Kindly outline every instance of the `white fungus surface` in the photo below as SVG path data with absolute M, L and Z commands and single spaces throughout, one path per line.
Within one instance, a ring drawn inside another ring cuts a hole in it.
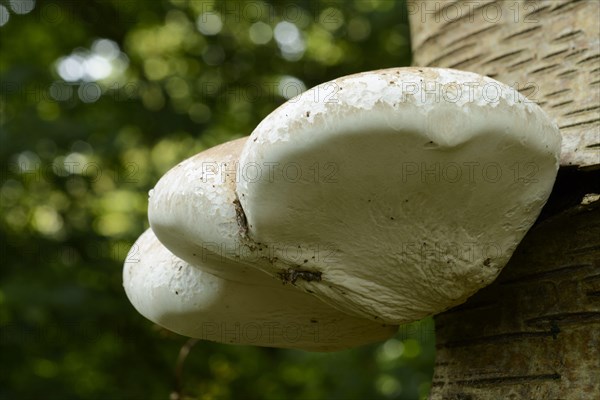
M 455 306 L 494 280 L 540 212 L 553 186 L 558 166 L 561 139 L 558 128 L 539 107 L 503 83 L 472 73 L 436 68 L 396 68 L 352 75 L 319 85 L 286 102 L 264 119 L 248 139 L 239 139 L 198 154 L 170 170 L 155 187 L 149 206 L 149 219 L 156 236 L 174 255 L 226 281 L 262 288 L 247 289 L 261 297 L 274 293 L 293 293 L 324 302 L 345 314 L 389 324 L 410 322 Z M 192 304 L 206 302 L 217 308 L 220 301 L 202 300 Z

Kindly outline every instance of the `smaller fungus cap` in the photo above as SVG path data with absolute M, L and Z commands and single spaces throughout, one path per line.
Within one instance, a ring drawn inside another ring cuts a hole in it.
M 396 332 L 397 327 L 343 314 L 310 295 L 281 285 L 277 287 L 231 281 L 213 275 L 203 270 L 201 266 L 193 266 L 178 258 L 159 242 L 152 230 L 148 229 L 136 242 L 127 256 L 123 271 L 123 283 L 127 296 L 136 309 L 148 319 L 172 331 L 187 336 L 224 343 L 303 349 L 314 351 L 330 351 L 339 350 L 389 338 Z M 265 283 L 272 280 L 264 274 Z
M 235 185 L 238 180 L 239 154 L 247 138 L 245 137 L 213 147 L 183 161 L 166 173 L 155 186 L 149 199 L 148 216 L 152 228 L 157 237 L 170 251 L 191 264 L 201 264 L 204 270 L 223 278 L 240 282 L 279 285 L 276 280 L 265 280 L 265 274 L 251 265 L 259 258 L 250 250 L 243 246 L 240 240 L 244 224 L 235 192 Z

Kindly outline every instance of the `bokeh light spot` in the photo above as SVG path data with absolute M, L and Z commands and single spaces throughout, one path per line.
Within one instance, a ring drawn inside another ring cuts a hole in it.
M 189 106 L 188 113 L 192 121 L 200 124 L 205 123 L 209 121 L 211 117 L 211 112 L 209 107 L 201 103 L 196 103 Z
M 256 44 L 262 45 L 267 43 L 271 40 L 273 36 L 273 32 L 271 27 L 267 24 L 261 21 L 260 21 L 251 25 L 249 29 L 249 37 L 252 42 Z
M 277 24 L 274 32 L 276 41 L 281 45 L 291 45 L 300 39 L 300 33 L 297 27 L 292 23 L 284 21 Z
M 162 79 L 169 74 L 169 65 L 162 58 L 154 57 L 147 59 L 144 63 L 144 70 L 147 77 L 151 80 L 158 80 Z
M 180 99 L 189 97 L 190 92 L 189 87 L 186 81 L 180 77 L 176 76 L 169 79 L 166 84 L 166 89 L 170 97 Z
M 388 397 L 394 397 L 401 393 L 402 387 L 399 381 L 394 377 L 390 375 L 384 374 L 377 379 L 376 384 L 376 388 L 379 392 Z
M 78 93 L 79 98 L 85 103 L 92 103 L 98 100 L 102 94 L 102 90 L 98 84 L 92 82 L 88 82 L 79 86 Z
M 58 101 L 65 101 L 71 98 L 73 93 L 72 86 L 61 81 L 54 81 L 50 87 L 49 91 L 52 98 Z
M 63 80 L 70 82 L 74 82 L 82 79 L 84 75 L 85 71 L 83 65 L 84 61 L 83 57 L 76 55 L 70 55 L 72 56 L 64 57 L 58 60 L 58 64 L 57 69 L 60 76 Z
M 45 235 L 53 235 L 57 233 L 62 229 L 63 225 L 63 221 L 62 217 L 58 214 L 54 208 L 47 206 L 43 205 L 36 208 L 33 217 L 33 224 L 36 230 Z
M 116 212 L 108 212 L 99 217 L 94 226 L 95 230 L 100 234 L 107 237 L 114 236 L 118 236 L 126 233 L 133 228 L 134 222 L 130 213 Z
M 88 161 L 87 157 L 83 154 L 76 152 L 72 152 L 67 155 L 64 159 L 65 170 L 66 169 L 72 174 L 81 174 Z
M 9 5 L 12 11 L 16 14 L 26 14 L 30 12 L 34 9 L 35 5 L 35 0 L 10 0 Z
M 129 63 L 129 59 L 124 53 L 120 52 L 119 47 L 116 43 L 108 39 L 96 39 L 91 46 L 91 51 L 87 49 L 78 49 L 69 55 L 58 59 L 55 64 L 56 73 L 66 82 L 92 82 L 108 80 L 115 82 L 121 79 Z M 70 93 L 65 99 L 70 97 Z M 85 99 L 89 99 L 88 95 Z M 63 97 L 59 95 L 58 98 Z
M 112 67 L 109 60 L 101 56 L 97 55 L 93 55 L 84 61 L 84 67 L 86 75 L 86 80 L 95 81 L 103 79 L 109 76 L 112 71 Z
M 9 12 L 5 6 L 1 5 L 0 6 L 0 27 L 5 25 L 9 20 L 10 19 L 10 15 Z
M 37 105 L 37 113 L 39 117 L 43 120 L 47 121 L 51 121 L 55 120 L 59 117 L 60 113 L 60 109 L 57 103 L 53 101 L 40 101 Z
M 202 34 L 210 36 L 218 34 L 222 29 L 223 26 L 221 18 L 219 14 L 215 12 L 207 12 L 200 15 L 197 20 L 196 23 L 198 29 Z
M 111 40 L 107 39 L 98 39 L 92 44 L 91 48 L 93 52 L 103 57 L 108 60 L 114 60 L 119 56 L 120 52 L 119 47 L 117 43 Z
M 274 30 L 274 37 L 281 51 L 283 58 L 289 61 L 297 61 L 301 59 L 306 48 L 304 41 L 297 26 L 292 23 L 284 21 L 277 24 Z
M 382 351 L 383 357 L 388 361 L 390 361 L 401 357 L 404 352 L 404 344 L 400 341 L 396 339 L 392 338 L 385 342 L 382 347 Z
M 295 77 L 291 76 L 283 76 L 280 80 L 278 86 L 278 92 L 280 96 L 286 99 L 290 99 L 297 96 L 306 91 L 306 87 L 304 83 L 299 79 Z
M 409 338 L 404 341 L 404 351 L 403 356 L 407 358 L 416 358 L 421 352 L 421 346 L 419 342 L 415 339 Z
M 369 37 L 371 30 L 371 26 L 369 22 L 366 18 L 357 17 L 351 19 L 348 24 L 347 29 L 349 39 L 353 41 L 362 41 Z
M 326 29 L 333 32 L 338 29 L 343 25 L 344 21 L 344 17 L 342 11 L 336 8 L 332 7 L 328 7 L 319 14 L 318 20 L 321 25 Z

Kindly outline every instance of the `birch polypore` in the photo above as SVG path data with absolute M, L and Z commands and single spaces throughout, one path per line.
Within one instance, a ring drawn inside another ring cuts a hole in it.
M 413 321 L 460 304 L 478 290 L 494 280 L 540 212 L 549 195 L 556 176 L 561 140 L 557 127 L 538 106 L 508 86 L 481 75 L 449 69 L 423 68 L 397 68 L 349 75 L 318 86 L 288 101 L 264 119 L 250 137 L 212 148 L 185 161 L 167 173 L 155 187 L 149 206 L 149 221 L 159 240 L 177 256 L 222 278 L 305 291 L 349 315 L 395 324 Z

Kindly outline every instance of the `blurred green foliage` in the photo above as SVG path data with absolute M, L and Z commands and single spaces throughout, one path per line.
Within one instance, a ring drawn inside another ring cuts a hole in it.
M 191 0 L 132 0 L 62 1 L 0 0 L 0 137 L 1 143 L 0 210 L 0 398 L 165 399 L 174 391 L 199 399 L 326 399 L 424 398 L 429 390 L 434 353 L 432 320 L 404 327 L 389 341 L 333 354 L 223 345 L 199 341 L 191 350 L 180 373 L 176 369 L 178 354 L 188 339 L 162 329 L 141 317 L 127 301 L 121 283 L 121 265 L 131 244 L 148 225 L 146 216 L 147 194 L 158 178 L 179 161 L 216 144 L 249 134 L 262 118 L 291 96 L 326 80 L 362 71 L 410 64 L 409 34 L 404 3 L 385 0 L 248 2 Z

